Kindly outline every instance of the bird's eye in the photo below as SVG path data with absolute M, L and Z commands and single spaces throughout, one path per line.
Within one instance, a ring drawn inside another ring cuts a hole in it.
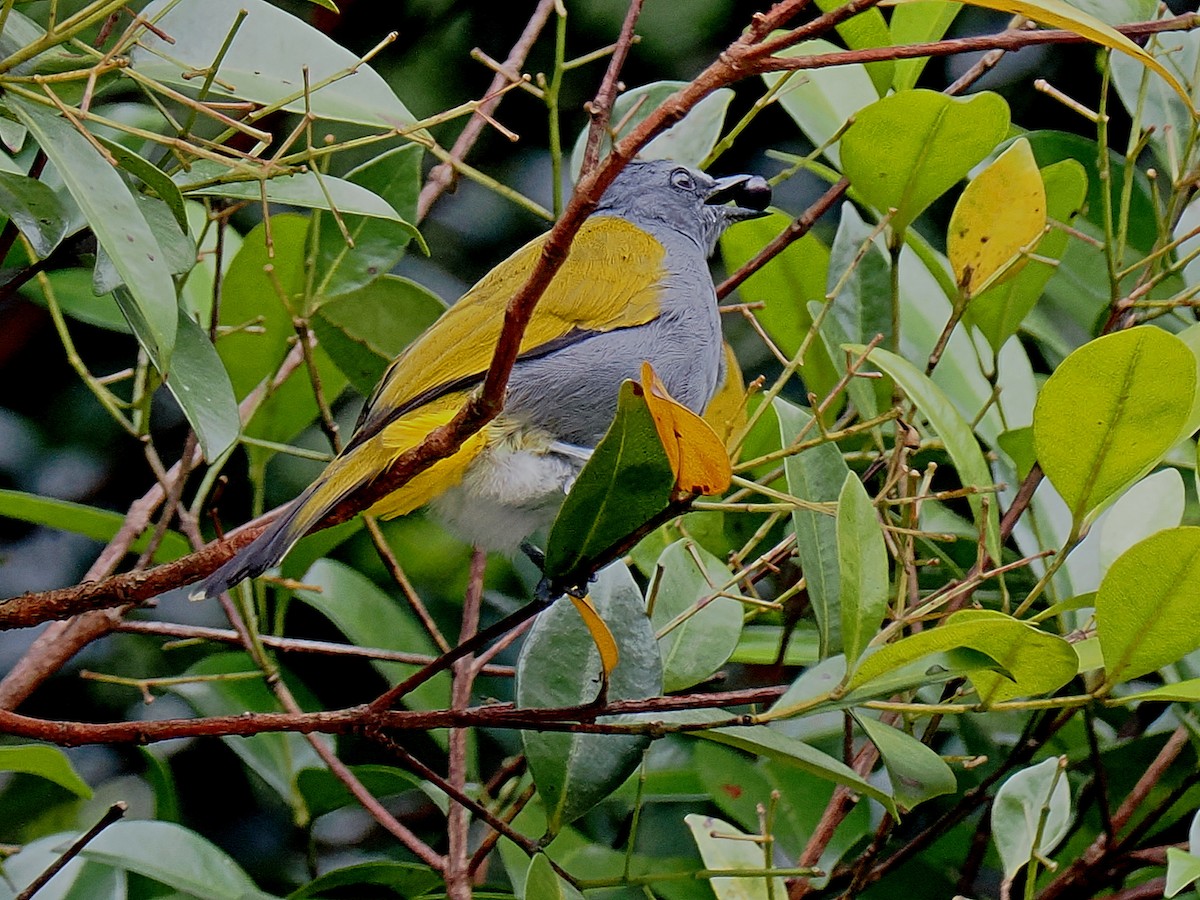
M 690 191 L 695 189 L 695 182 L 687 170 L 683 168 L 677 168 L 671 173 L 670 180 L 673 187 L 681 190 Z

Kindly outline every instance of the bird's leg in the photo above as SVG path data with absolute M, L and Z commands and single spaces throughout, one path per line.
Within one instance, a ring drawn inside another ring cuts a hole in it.
M 520 550 L 540 571 L 544 572 L 545 564 L 545 553 L 540 549 L 527 540 L 520 543 Z

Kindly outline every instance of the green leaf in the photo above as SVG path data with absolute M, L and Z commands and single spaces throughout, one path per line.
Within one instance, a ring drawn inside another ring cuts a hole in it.
M 347 896 L 345 892 L 335 893 L 338 889 L 359 888 L 358 896 L 372 896 L 371 891 L 363 890 L 363 886 L 381 886 L 389 889 L 400 897 L 420 897 L 442 882 L 440 876 L 428 867 L 416 863 L 381 860 L 360 863 L 328 871 L 302 886 L 288 896 L 290 900 L 303 900 L 307 898 L 326 898 L 332 896 Z
M 62 202 L 52 189 L 39 180 L 12 173 L 0 171 L 0 214 L 6 215 L 29 242 L 38 258 L 45 259 L 67 234 L 69 214 Z
M 729 88 L 718 88 L 693 107 L 683 119 L 656 137 L 638 153 L 640 159 L 669 159 L 684 165 L 699 166 L 707 157 L 720 137 L 727 108 L 734 95 Z M 659 81 L 630 89 L 620 94 L 613 105 L 610 122 L 621 125 L 616 138 L 621 139 L 652 113 L 668 98 L 689 84 L 682 81 Z M 588 132 L 586 127 L 577 138 L 571 157 L 571 171 L 576 180 L 582 167 Z M 606 135 L 600 142 L 600 158 L 611 150 L 612 140 Z
M 70 861 L 35 895 L 38 900 L 90 900 L 94 898 L 125 900 L 127 876 L 123 870 L 77 858 Z M 0 897 L 9 900 L 16 896 L 16 892 L 27 887 L 53 864 L 59 862 L 65 848 L 81 835 L 75 833 L 56 833 L 27 843 L 14 855 L 6 859 L 4 865 L 4 877 L 0 882 Z M 10 891 L 10 885 L 16 890 Z
M 388 273 L 361 288 L 323 304 L 311 322 L 320 344 L 358 392 L 368 397 L 393 359 L 445 312 L 446 306 L 435 294 L 417 283 Z
M 118 532 L 126 519 L 122 514 L 81 504 L 12 490 L 0 489 L 0 516 L 83 535 L 96 541 L 107 542 Z M 167 530 L 153 557 L 156 563 L 169 562 L 191 553 L 191 545 L 183 535 L 173 530 Z M 141 553 L 148 545 L 150 534 L 143 534 L 130 546 L 130 552 Z
M 834 67 L 820 67 L 792 73 L 767 73 L 762 76 L 769 89 L 786 77 L 788 83 L 778 91 L 778 102 L 815 147 L 825 147 L 824 153 L 835 165 L 839 165 L 839 144 L 830 142 L 852 116 L 878 100 L 879 94 L 866 68 L 859 63 Z M 811 40 L 781 51 L 778 55 L 784 57 L 818 56 L 844 52 L 844 48 L 823 40 Z
M 1131 115 L 1137 114 L 1143 134 L 1148 133 L 1157 161 L 1174 181 L 1181 175 L 1178 142 L 1193 129 L 1191 112 L 1180 96 L 1164 80 L 1152 76 L 1143 64 L 1124 54 L 1115 54 L 1110 57 L 1112 81 L 1123 104 Z M 1193 90 L 1197 59 L 1200 54 L 1200 35 L 1193 33 L 1162 33 L 1149 38 L 1145 48 L 1183 84 L 1192 86 Z
M 112 295 L 96 296 L 93 291 L 93 272 L 82 268 L 56 269 L 45 274 L 58 305 L 65 315 L 77 320 L 100 328 L 125 334 L 132 334 L 131 328 Z M 34 280 L 20 287 L 20 295 L 44 307 L 48 304 L 38 281 Z
M 699 790 L 682 785 L 672 793 L 707 794 L 719 811 L 742 829 L 760 828 L 759 810 L 770 804 L 774 813 L 772 828 L 777 854 L 794 859 L 800 855 L 819 826 L 822 815 L 836 787 L 832 782 L 816 777 L 795 767 L 753 757 L 709 741 L 695 741 L 691 757 L 680 757 L 680 764 L 687 765 L 701 782 Z M 869 831 L 872 811 L 870 803 L 856 804 L 836 830 L 816 865 L 828 872 Z M 655 773 L 653 757 L 647 775 Z M 653 783 L 647 779 L 646 790 L 651 791 Z
M 547 856 L 542 853 L 537 853 L 530 860 L 523 884 L 523 890 L 518 895 L 526 900 L 579 900 L 583 900 L 583 895 L 575 888 L 560 877 L 553 869 Z
M 728 662 L 749 665 L 775 665 L 779 659 L 779 651 L 786 638 L 786 646 L 782 664 L 789 666 L 810 666 L 820 659 L 818 633 L 811 623 L 800 623 L 793 629 L 787 629 L 777 626 L 743 626 L 738 644 Z
M 220 313 L 222 326 L 237 327 L 261 319 L 261 332 L 238 331 L 221 337 L 216 348 L 233 384 L 235 396 L 241 400 L 263 379 L 274 375 L 295 337 L 291 313 L 285 308 L 264 268 L 270 264 L 289 304 L 298 309 L 304 285 L 305 238 L 309 220 L 297 214 L 273 214 L 271 224 L 275 245 L 274 257 L 269 256 L 265 241 L 265 228 L 260 223 L 246 235 L 224 278 Z M 318 416 L 312 387 L 303 365 L 266 399 L 243 431 L 247 436 L 287 443 Z M 347 380 L 319 346 L 314 355 L 324 391 L 329 399 L 338 396 Z M 250 447 L 251 457 L 269 452 Z
M 120 821 L 106 828 L 80 852 L 84 858 L 139 874 L 197 898 L 204 900 L 265 900 L 273 895 L 261 891 L 231 857 L 197 833 L 174 823 L 153 821 Z
M 195 265 L 197 260 L 197 249 L 194 242 L 179 226 L 174 215 L 162 200 L 134 193 L 134 198 L 157 241 L 168 269 L 174 276 L 188 273 Z M 97 248 L 93 279 L 93 291 L 100 296 L 124 285 L 123 277 L 104 248 Z
M 344 224 L 354 246 L 349 245 L 332 215 L 314 218 L 319 225 L 314 281 L 314 306 L 321 306 L 328 300 L 360 289 L 391 270 L 401 259 L 410 240 L 415 236 L 426 254 L 428 250 L 415 227 L 409 224 L 417 220 L 417 201 L 423 183 L 421 165 L 424 149 L 418 144 L 407 144 L 377 156 L 346 174 L 346 181 L 364 188 L 382 199 L 395 209 L 403 221 L 399 223 L 362 216 L 343 216 Z
M 87 799 L 92 798 L 92 790 L 89 786 L 74 769 L 66 755 L 58 748 L 45 745 L 28 744 L 0 746 L 0 772 L 18 772 L 37 776 L 50 781 L 78 796 Z
M 1101 584 L 1096 596 L 1096 625 L 1105 663 L 1105 682 L 1110 685 L 1128 681 L 1172 663 L 1200 647 L 1200 619 L 1196 615 L 1200 597 L 1200 527 L 1188 526 L 1160 531 L 1134 545 L 1113 563 Z
M 610 794 L 633 772 L 650 740 L 645 736 L 522 731 L 521 736 L 531 772 L 547 810 L 547 830 L 552 836 Z M 571 604 L 559 601 L 538 617 L 525 640 L 517 667 L 516 705 L 523 708 L 550 708 L 583 704 L 594 700 L 600 685 L 600 655 L 585 624 Z M 624 563 L 616 562 L 601 570 L 588 592 L 593 605 L 612 633 L 620 649 L 620 659 L 610 678 L 607 693 L 608 701 L 657 697 L 662 691 L 662 665 L 654 632 L 645 613 L 641 593 Z
M 865 344 L 881 333 L 888 344 L 892 338 L 891 263 L 876 243 L 873 229 L 864 222 L 852 204 L 847 203 L 842 206 L 842 213 L 831 251 L 826 296 L 834 294 L 829 312 L 821 326 L 821 334 L 839 378 L 845 375 L 846 360 L 841 348 L 845 343 Z M 874 416 L 890 401 L 890 386 L 874 384 L 861 378 L 852 378 L 846 391 L 863 416 Z
M 770 876 L 767 859 L 761 843 L 752 839 L 734 826 L 720 819 L 692 813 L 683 817 L 700 852 L 706 870 L 736 870 L 743 874 L 729 877 L 711 877 L 708 882 L 717 900 L 767 900 L 786 896 L 786 888 L 783 877 Z M 762 870 L 762 876 L 744 874 Z
M 838 555 L 840 575 L 840 599 L 843 647 L 847 661 L 851 666 L 858 660 L 869 641 L 875 636 L 886 613 L 889 587 L 888 556 L 881 525 L 871 498 L 857 475 L 852 472 L 847 475 L 838 498 L 836 522 Z
M 1166 851 L 1167 864 L 1166 879 L 1163 896 L 1168 898 L 1176 896 L 1180 892 L 1195 882 L 1200 879 L 1200 857 L 1175 847 L 1169 847 Z
M 297 777 L 297 787 L 304 798 L 310 814 L 313 819 L 338 809 L 359 803 L 347 787 L 335 774 L 324 768 L 302 770 Z M 353 775 L 374 797 L 381 798 L 405 793 L 415 789 L 424 790 L 421 780 L 412 774 L 394 767 L 382 765 L 357 765 L 349 767 Z
M 1052 262 L 1061 259 L 1066 250 L 1069 238 L 1067 231 L 1053 226 L 1033 251 L 1035 257 L 1015 277 L 994 285 L 976 296 L 967 307 L 965 319 L 980 329 L 995 352 L 1019 329 L 1026 316 L 1040 298 L 1056 267 Z M 1047 216 L 1051 221 L 1069 225 L 1082 208 L 1088 185 L 1086 170 L 1076 160 L 1066 159 L 1041 169 L 1047 204 Z
M 860 111 L 841 139 L 843 170 L 861 197 L 882 214 L 895 208 L 890 224 L 894 234 L 900 235 L 915 218 L 987 156 L 1008 133 L 1009 109 L 1000 95 L 984 91 L 963 99 L 921 89 L 891 95 Z
M 1103 195 L 1105 180 L 1100 178 L 1096 140 L 1061 131 L 1045 130 L 1031 132 L 1026 135 L 1038 164 L 1042 169 L 1071 158 L 1083 166 L 1088 185 L 1086 199 L 1082 206 L 1084 218 L 1103 234 L 1105 210 Z M 1149 180 L 1140 166 L 1132 169 L 1128 209 L 1128 240 L 1133 250 L 1145 252 L 1151 249 L 1157 240 L 1157 206 Z M 1112 210 L 1122 209 L 1126 204 L 1122 197 L 1125 178 L 1108 179 Z M 1124 155 L 1110 150 L 1109 164 L 1112 171 L 1124 171 L 1125 161 Z
M 964 486 L 986 491 L 993 485 L 993 479 L 980 447 L 969 425 L 941 390 L 927 377 L 907 360 L 881 348 L 874 348 L 869 357 L 871 362 L 891 377 L 925 417 L 943 443 L 955 466 L 959 479 Z M 999 522 L 998 507 L 994 497 L 984 506 L 983 493 L 972 493 L 967 497 L 977 524 L 983 523 L 987 551 L 994 560 L 1000 560 Z M 865 347 L 851 347 L 852 352 L 862 353 Z
M 973 672 L 970 676 L 981 703 L 988 704 L 1010 700 L 1020 697 L 1048 694 L 1067 683 L 1078 673 L 1078 658 L 1072 645 L 1058 636 L 1027 625 L 1028 630 L 1020 640 L 981 649 L 994 659 L 1012 678 L 985 669 Z M 1001 623 L 998 627 L 1010 629 L 1011 618 L 997 611 L 968 609 L 955 612 L 945 620 L 945 624 L 962 623 L 977 623 L 986 628 L 988 622 Z
M 375 128 L 404 130 L 416 120 L 383 79 L 357 56 L 298 18 L 262 0 L 208 0 L 201 4 L 156 0 L 145 7 L 141 14 L 173 39 L 170 43 L 152 32 L 143 32 L 131 55 L 132 65 L 142 74 L 195 94 L 203 80 L 190 77 L 193 70 L 206 70 L 218 56 L 241 10 L 248 12 L 223 58 L 208 99 L 236 97 L 271 106 L 286 100 L 285 109 L 297 113 L 305 113 L 303 66 L 308 68 L 309 105 L 316 118 L 355 123 Z M 347 76 L 323 83 L 345 72 Z
M 938 753 L 917 739 L 906 733 L 866 715 L 856 714 L 855 720 L 868 738 L 877 748 L 888 774 L 896 801 L 901 808 L 910 810 L 919 804 L 937 796 L 954 793 L 958 787 L 954 773 Z
M 391 598 L 366 576 L 344 564 L 330 559 L 318 559 L 301 579 L 304 584 L 313 586 L 317 590 L 298 590 L 296 597 L 329 619 L 350 642 L 359 646 L 418 653 L 434 657 L 438 648 L 412 612 L 399 600 Z M 407 696 L 408 703 L 416 709 L 440 709 L 449 704 L 449 674 L 443 673 L 425 682 Z M 391 661 L 371 660 L 372 667 L 392 686 L 417 671 L 418 666 Z
M 1189 703 L 1200 702 L 1200 678 L 1195 678 L 1164 685 L 1145 691 L 1121 695 L 1112 699 L 1116 702 L 1122 703 L 1145 702 L 1182 702 Z
M 176 785 L 169 759 L 145 747 L 139 747 L 139 751 L 146 765 L 142 776 L 154 791 L 154 819 L 162 821 L 182 823 L 182 814 Z
M 82 135 L 56 115 L 13 96 L 7 96 L 4 101 L 29 130 L 54 166 L 94 232 L 99 244 L 110 257 L 127 288 L 129 305 L 122 304 L 123 311 L 159 371 L 166 371 L 175 340 L 177 323 L 176 290 L 166 258 L 139 205 L 120 176 Z
M 238 715 L 248 712 L 281 712 L 281 706 L 262 678 L 234 678 L 222 677 L 256 671 L 251 659 L 243 652 L 226 652 L 205 656 L 183 674 L 206 679 L 174 684 L 170 690 L 184 699 L 201 716 Z M 304 735 L 296 733 L 264 733 L 254 735 L 222 737 L 222 741 L 253 771 L 292 808 L 299 822 L 307 818 L 302 799 L 295 788 L 296 775 L 301 770 L 324 765 Z M 291 684 L 303 708 L 313 707 L 299 685 Z M 320 736 L 321 740 L 329 742 L 329 737 Z
M 840 576 L 836 523 L 833 517 L 797 507 L 792 514 L 792 524 L 797 540 L 796 550 L 806 581 L 809 598 L 819 632 L 822 658 L 832 655 L 842 646 L 840 602 Z M 784 467 L 789 493 L 798 498 L 813 502 L 836 502 L 849 471 L 838 447 L 832 443 L 824 443 L 785 458 Z M 816 430 L 809 426 L 812 416 L 806 411 L 778 397 L 772 405 L 778 419 L 783 446 L 790 446 L 807 427 L 807 436 L 812 436 Z
M 670 623 L 678 621 L 677 625 L 657 640 L 662 658 L 664 692 L 679 691 L 704 681 L 729 659 L 738 643 L 743 617 L 741 604 L 732 598 L 715 595 L 730 580 L 729 566 L 691 541 L 684 539 L 671 544 L 658 558 L 656 571 L 647 590 L 647 596 L 655 598 L 651 621 L 656 632 L 660 632 Z
M 896 813 L 895 802 L 892 797 L 860 776 L 849 766 L 821 751 L 766 725 L 722 727 L 688 732 L 690 736 L 737 748 L 802 770 L 871 797 L 880 802 L 889 812 Z M 677 715 L 672 720 L 711 720 L 712 712 L 696 711 L 687 716 Z
M 1071 801 L 1067 779 L 1058 758 L 1050 758 L 1036 765 L 1020 770 L 1008 778 L 997 791 L 991 811 L 992 832 L 1002 863 L 1006 881 L 1010 881 L 1034 856 L 1046 858 L 1066 835 L 1071 823 Z
M 626 381 L 620 389 L 616 418 L 587 462 L 567 496 L 549 534 L 544 573 L 549 579 L 587 570 L 590 561 L 597 558 L 618 541 L 667 508 L 675 481 L 671 468 L 644 400 L 636 393 L 632 382 Z
M 789 245 L 751 278 L 737 288 L 741 302 L 763 305 L 752 313 L 781 352 L 790 359 L 796 355 L 813 323 L 807 304 L 824 300 L 830 251 L 812 232 Z M 727 271 L 735 271 L 755 256 L 790 224 L 791 217 L 774 211 L 767 216 L 745 222 L 725 231 L 720 240 L 721 252 Z M 799 371 L 809 389 L 823 398 L 831 391 L 839 376 L 824 344 L 814 341 L 808 349 Z
M 256 202 L 261 202 L 264 187 L 269 202 L 323 210 L 337 209 L 338 213 L 387 220 L 397 224 L 410 236 L 420 237 L 416 227 L 407 221 L 384 199 L 366 188 L 347 180 L 329 175 L 319 176 L 313 172 L 300 172 L 261 179 L 253 172 L 232 171 L 218 163 L 199 161 L 187 171 L 182 171 L 173 178 L 181 190 L 188 197 L 211 196 Z
M 963 5 L 949 0 L 913 0 L 893 6 L 890 22 L 892 43 L 898 46 L 939 40 L 944 36 Z M 896 60 L 892 85 L 897 93 L 914 88 L 930 57 L 919 57 L 914 59 Z
M 1189 831 L 1189 851 L 1184 851 L 1177 848 L 1167 848 L 1167 870 L 1164 896 L 1171 897 L 1195 881 L 1200 878 L 1200 856 L 1196 855 L 1200 848 L 1200 813 L 1193 815 Z
M 115 159 L 119 166 L 142 181 L 170 209 L 180 229 L 187 233 L 189 226 L 185 202 L 178 187 L 167 174 L 143 157 L 119 142 L 97 135 L 97 139 Z
M 869 8 L 835 26 L 837 33 L 851 51 L 891 46 L 893 42 L 887 23 L 878 8 Z M 892 84 L 895 66 L 895 62 L 890 59 L 878 62 L 868 63 L 865 67 L 878 94 L 884 95 Z M 842 4 L 837 0 L 816 0 L 816 6 L 827 14 L 838 8 Z
M 1003 670 L 1013 684 L 1006 687 L 1012 697 L 1052 693 L 1075 676 L 1075 665 L 1063 666 L 1067 652 L 1075 656 L 1066 642 L 1035 627 L 999 613 L 965 610 L 938 627 L 905 637 L 883 647 L 863 659 L 847 685 L 848 692 L 863 687 L 888 674 L 932 655 L 964 648 L 984 655 L 991 664 L 982 659 L 977 661 L 978 671 Z
M 187 313 L 179 309 L 176 344 L 165 385 L 175 399 L 195 431 L 206 462 L 212 463 L 234 444 L 240 432 L 240 422 L 238 406 L 229 377 L 207 332 L 194 322 Z
M 1033 425 L 1038 458 L 1048 478 L 1067 504 L 1077 527 L 1086 517 L 1152 468 L 1176 442 L 1193 406 L 1197 379 L 1195 359 L 1183 341 L 1154 326 L 1142 326 L 1094 339 L 1076 350 L 1055 370 L 1043 387 L 1034 410 Z

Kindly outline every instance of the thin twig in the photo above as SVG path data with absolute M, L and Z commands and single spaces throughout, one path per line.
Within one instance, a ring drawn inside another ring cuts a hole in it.
M 14 898 L 14 900 L 29 900 L 105 829 L 122 818 L 128 809 L 128 804 L 123 801 L 117 801 L 111 805 L 99 821 L 73 842 L 55 861 Z

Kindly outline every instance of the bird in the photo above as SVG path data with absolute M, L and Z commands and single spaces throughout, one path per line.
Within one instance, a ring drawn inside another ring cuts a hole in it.
M 448 458 L 438 461 L 366 511 L 383 519 L 404 515 L 426 505 L 455 534 L 479 548 L 513 554 L 539 529 L 549 525 L 578 474 L 614 419 L 621 383 L 638 377 L 643 361 L 651 364 L 674 399 L 701 414 L 718 389 L 725 363 L 716 294 L 707 262 L 723 232 L 734 223 L 766 214 L 772 189 L 762 176 L 741 174 L 717 178 L 669 160 L 633 160 L 615 177 L 575 236 L 566 259 L 534 309 L 509 379 L 502 411 Z M 259 536 L 187 594 L 195 600 L 211 597 L 272 567 L 331 510 L 374 479 L 436 427 L 446 424 L 481 385 L 501 330 L 507 304 L 528 278 L 546 240 L 543 234 L 497 265 L 393 361 L 363 408 L 351 438 L 323 472 Z

